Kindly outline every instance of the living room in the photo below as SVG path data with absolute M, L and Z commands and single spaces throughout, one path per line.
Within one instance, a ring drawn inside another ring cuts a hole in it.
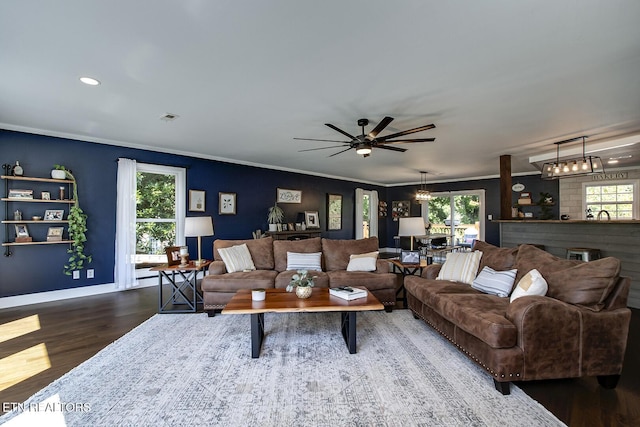
M 90 41 L 114 48 L 92 29 L 105 15 L 117 19 L 105 4 L 67 16 L 51 9 L 31 33 L 10 23 L 32 13 L 22 4 L 3 4 L 1 48 L 10 54 L 0 64 L 10 74 L 0 86 L 0 149 L 3 165 L 19 162 L 25 176 L 47 178 L 55 164 L 72 170 L 87 223 L 85 253 L 92 255 L 91 278 L 83 268 L 77 279 L 62 272 L 69 256 L 66 245 L 31 245 L 3 247 L 11 256 L 1 257 L 0 309 L 6 314 L 35 303 L 56 304 L 52 311 L 92 298 L 118 298 L 114 280 L 118 158 L 128 158 L 141 163 L 185 169 L 184 203 L 190 190 L 205 192 L 204 211 L 185 211 L 186 216 L 212 216 L 215 234 L 202 237 L 202 259 L 213 259 L 213 242 L 218 239 L 249 239 L 256 230 L 267 231 L 267 209 L 275 204 L 278 188 L 300 191 L 301 203 L 280 203 L 287 223 L 296 223 L 304 212 L 317 212 L 323 238 L 352 239 L 357 236 L 355 189 L 377 192 L 378 199 L 388 205 L 385 215 L 376 220 L 380 251 L 395 252 L 399 225 L 393 216 L 392 202 L 409 200 L 408 216 L 422 216 L 422 205 L 415 202 L 415 192 L 422 186 L 434 194 L 482 190 L 485 195 L 481 225 L 485 242 L 500 246 L 503 215 L 500 156 L 511 155 L 512 182 L 522 184 L 531 195 L 551 194 L 557 201 L 551 209 L 555 221 L 568 211 L 578 221 L 583 209 L 572 206 L 562 180 L 541 180 L 538 156 L 550 153 L 553 162 L 557 149 L 579 150 L 579 143 L 557 146 L 553 143 L 587 134 L 587 149 L 637 135 L 640 130 L 638 119 L 637 31 L 629 19 L 638 7 L 630 1 L 609 8 L 592 1 L 581 10 L 549 2 L 549 12 L 540 4 L 509 6 L 378 5 L 380 14 L 343 4 L 325 5 L 327 11 L 296 5 L 214 8 L 192 5 L 180 9 L 181 32 L 194 25 L 172 48 L 159 47 L 150 41 L 175 24 L 168 9 L 157 24 L 143 23 L 144 6 L 125 6 L 132 20 L 114 43 L 133 46 L 130 51 L 91 53 Z M 350 150 L 340 154 L 343 136 L 323 124 L 328 123 L 359 136 L 358 120 L 367 116 L 371 123 L 361 132 L 368 132 L 387 115 L 396 119 L 381 135 L 435 123 L 435 129 L 415 133 L 415 138 L 435 137 L 433 142 L 398 144 L 409 151 L 398 153 L 374 147 L 369 158 Z M 615 402 L 638 399 L 638 375 L 626 364 Z M 342 196 L 341 228 L 328 230 L 327 198 L 329 194 Z M 628 351 L 636 351 L 639 285 L 635 276 L 631 285 L 633 316 Z M 350 35 L 349 22 L 374 22 L 381 34 L 362 38 Z M 599 392 L 591 391 L 562 409 L 550 409 L 566 423 L 578 418 L 555 413 L 577 411 Z M 136 290 L 149 317 L 153 314 L 156 276 L 151 274 L 150 287 Z M 55 84 L 37 83 L 38 90 L 17 81 L 34 73 L 46 81 L 45 70 L 56 71 Z M 226 26 L 224 15 L 260 32 L 263 42 Z M 630 179 L 638 179 L 639 164 L 624 164 L 607 165 L 607 172 L 619 171 Z M 235 214 L 220 214 L 219 193 L 235 194 Z M 6 206 L 5 221 L 19 208 L 27 218 L 45 213 L 43 208 Z M 393 23 L 405 27 L 403 20 L 437 29 L 406 28 L 393 35 L 379 29 Z M 619 416 L 637 419 L 632 410 L 602 409 L 604 422 Z M 73 49 L 71 22 L 80 25 L 89 38 Z M 30 223 L 27 228 L 35 240 L 46 240 L 46 226 Z M 236 46 L 202 59 L 202 53 L 222 41 Z M 98 87 L 87 87 L 77 81 L 85 73 L 100 79 Z M 3 243 L 15 242 L 13 224 L 3 224 Z M 195 237 L 184 240 L 191 255 L 199 252 Z M 562 390 L 583 391 L 592 385 L 574 382 Z M 360 58 L 384 63 L 374 72 Z M 340 140 L 336 143 L 297 141 L 293 138 Z M 597 397 L 601 406 L 611 405 L 612 396 Z M 637 255 L 622 260 L 623 266 L 638 263 Z M 322 34 L 328 23 L 336 27 L 335 35 Z M 616 242 L 602 242 L 594 246 L 608 250 Z M 624 148 L 637 160 L 637 145 Z M 219 34 L 210 28 L 205 16 L 216 22 Z M 512 45 L 497 43 L 517 33 Z M 449 37 L 444 23 L 453 26 L 456 36 Z M 574 65 L 551 65 L 562 57 Z M 338 56 L 328 52 L 345 41 Z M 536 25 L 520 22 L 530 13 Z M 27 49 L 13 47 L 21 36 Z M 284 25 L 286 36 L 270 31 Z M 160 119 L 170 112 L 178 117 L 169 121 Z M 122 329 L 131 329 L 143 320 L 137 319 Z M 47 64 L 65 64 L 59 72 Z M 267 41 L 281 43 L 272 51 Z M 483 19 L 461 17 L 469 13 Z M 539 389 L 555 387 L 545 382 Z

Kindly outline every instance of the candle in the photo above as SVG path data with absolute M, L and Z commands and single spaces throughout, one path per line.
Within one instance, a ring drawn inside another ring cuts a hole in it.
M 181 256 L 188 255 L 188 247 L 181 247 L 180 250 L 180 254 Z

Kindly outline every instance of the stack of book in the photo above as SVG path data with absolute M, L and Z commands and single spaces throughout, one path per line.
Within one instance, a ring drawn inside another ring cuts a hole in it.
M 365 298 L 367 295 L 367 291 L 363 289 L 347 287 L 343 287 L 329 288 L 329 294 L 346 300 L 353 300 L 361 298 Z
M 10 189 L 9 191 L 8 198 L 17 199 L 33 199 L 33 190 L 32 190 Z

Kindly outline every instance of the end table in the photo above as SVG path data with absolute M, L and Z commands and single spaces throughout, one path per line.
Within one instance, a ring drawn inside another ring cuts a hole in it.
M 197 265 L 192 261 L 187 266 L 183 267 L 176 265 L 169 266 L 163 265 L 151 268 L 150 271 L 158 271 L 159 298 L 158 313 L 195 313 L 197 310 L 197 304 L 203 302 L 201 294 L 197 291 L 197 276 L 200 271 L 206 272 L 212 261 L 204 261 Z M 163 282 L 165 278 L 167 280 L 171 290 L 169 298 L 165 300 L 163 296 Z M 187 307 L 183 309 L 167 309 L 172 305 L 182 305 Z M 192 292 L 191 298 L 184 292 L 188 290 Z M 183 281 L 176 281 L 177 276 Z

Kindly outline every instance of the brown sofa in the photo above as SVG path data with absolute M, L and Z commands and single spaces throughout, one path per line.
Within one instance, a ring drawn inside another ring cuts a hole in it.
M 587 263 L 559 258 L 531 245 L 522 245 L 517 248 L 499 248 L 478 240 L 473 248 L 483 253 L 478 272 L 486 265 L 496 270 L 518 269 L 514 284 L 533 268 L 537 269 L 549 284 L 546 296 L 523 296 L 510 303 L 510 299 L 479 292 L 467 284 L 443 280 L 435 280 L 442 265 L 434 264 L 427 267 L 420 276 L 406 276 L 404 283 L 408 296 L 408 306 L 416 318 L 421 318 L 455 345 L 493 377 L 496 388 L 504 394 L 509 394 L 511 381 L 522 381 L 597 376 L 600 384 L 606 388 L 614 388 L 621 373 L 626 346 L 631 312 L 626 305 L 630 284 L 629 278 L 619 276 L 620 261 L 610 257 Z
M 287 252 L 308 253 L 321 252 L 323 271 L 313 272 L 315 287 L 363 286 L 373 293 L 390 312 L 395 304 L 397 290 L 399 286 L 398 276 L 390 271 L 389 262 L 378 258 L 375 272 L 346 271 L 350 255 L 372 252 L 379 249 L 377 237 L 357 240 L 341 240 L 325 239 L 319 237 L 296 241 L 276 240 L 268 237 L 263 239 L 233 240 L 214 240 L 214 260 L 210 266 L 208 274 L 202 279 L 201 284 L 205 311 L 211 316 L 224 307 L 239 289 L 256 288 L 285 288 L 296 271 L 287 271 Z M 246 243 L 256 268 L 254 271 L 228 273 L 217 249 L 239 245 Z

